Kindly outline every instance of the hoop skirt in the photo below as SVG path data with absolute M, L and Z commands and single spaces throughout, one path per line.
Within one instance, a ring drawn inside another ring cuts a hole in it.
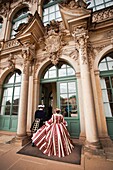
M 45 126 L 44 124 L 40 129 L 38 129 L 36 133 L 33 134 L 32 141 L 35 145 L 40 150 L 45 154 L 49 156 L 53 155 L 59 157 L 63 157 L 69 155 L 72 151 L 74 147 L 70 138 L 69 132 L 67 130 L 66 126 L 66 122 L 61 114 L 53 114 L 51 119 L 45 122 Z

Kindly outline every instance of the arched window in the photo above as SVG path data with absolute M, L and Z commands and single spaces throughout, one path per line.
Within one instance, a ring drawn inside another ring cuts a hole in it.
M 102 60 L 101 61 L 99 65 L 100 74 L 100 78 L 102 93 L 104 106 L 105 112 L 106 117 L 113 117 L 113 53 L 111 53 L 108 55 Z
M 43 15 L 43 19 L 44 25 L 47 25 L 50 21 L 54 19 L 54 20 L 61 21 L 61 15 L 59 9 L 58 2 L 62 1 L 61 0 L 53 1 L 55 0 L 50 0 L 47 4 L 47 1 L 44 1 L 43 9 L 44 9 Z
M 59 78 L 62 77 L 66 77 L 75 75 L 75 72 L 73 68 L 66 64 L 64 64 L 60 63 L 59 65 L 55 66 L 53 66 L 47 70 L 44 76 L 44 79 L 54 78 L 59 77 Z
M 19 70 L 15 70 L 14 72 L 9 74 L 6 78 L 3 85 L 3 93 L 1 105 L 1 110 L 0 114 L 3 115 L 18 115 L 19 102 L 20 94 L 21 78 L 21 72 Z
M 86 0 L 87 4 L 88 3 L 90 2 L 90 6 L 89 4 L 88 8 L 93 8 L 93 11 L 95 11 L 105 8 L 109 6 L 112 6 L 113 4 L 113 0 Z
M 28 11 L 29 11 L 28 7 L 24 7 L 26 8 L 23 8 L 17 12 L 13 18 L 12 23 L 11 37 L 12 38 L 14 38 L 17 33 L 17 31 L 16 31 L 20 24 L 25 23 L 29 22 L 28 21 Z
M 0 17 L 0 34 L 2 30 L 3 19 L 4 18 Z

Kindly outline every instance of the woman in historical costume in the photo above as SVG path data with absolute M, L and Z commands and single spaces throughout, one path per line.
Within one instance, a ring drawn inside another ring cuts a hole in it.
M 60 109 L 57 108 L 51 118 L 51 119 L 45 122 L 45 126 L 44 124 L 40 129 L 39 128 L 35 134 L 33 134 L 32 141 L 35 145 L 40 150 L 45 154 L 49 156 L 55 155 L 53 156 L 63 157 L 69 155 L 72 151 L 74 147 L 70 138 L 69 132 L 67 130 L 66 125 L 66 121 L 65 121 L 63 116 L 60 113 Z

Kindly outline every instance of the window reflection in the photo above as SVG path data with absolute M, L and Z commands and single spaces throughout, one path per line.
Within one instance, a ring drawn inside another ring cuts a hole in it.
M 60 97 L 61 113 L 62 113 L 64 117 L 77 117 L 78 115 L 77 104 L 76 89 L 76 83 L 74 82 L 69 82 L 71 83 L 66 82 L 64 83 L 60 83 Z
M 11 73 L 7 76 L 5 82 L 4 80 L 3 90 L 3 94 L 1 106 L 1 115 L 17 115 L 18 113 L 19 102 L 20 94 L 21 77 L 21 72 L 18 70 L 14 71 L 13 73 Z
M 110 117 L 113 116 L 113 87 L 112 82 L 113 76 L 109 76 L 107 77 L 102 77 L 101 80 L 101 84 L 102 94 L 104 106 L 105 112 L 106 117 Z

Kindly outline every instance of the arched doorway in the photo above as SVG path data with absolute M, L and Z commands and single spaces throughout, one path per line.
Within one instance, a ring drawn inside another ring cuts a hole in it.
M 104 107 L 104 111 L 106 119 L 108 131 L 108 133 L 112 140 L 113 140 L 113 129 L 112 131 L 113 127 L 113 52 L 112 52 L 108 54 L 100 61 L 99 65 L 100 75 L 100 79 L 102 94 Z
M 18 116 L 19 101 L 20 95 L 21 79 L 21 72 L 20 70 L 16 70 L 13 72 L 9 73 L 5 80 L 3 84 L 2 91 L 2 99 L 0 103 L 0 129 L 3 130 L 11 131 L 15 131 L 17 130 Z
M 47 116 L 49 116 L 50 118 L 51 112 L 51 111 L 54 112 L 54 110 L 57 106 L 58 107 L 61 109 L 61 113 L 65 118 L 66 122 L 67 120 L 68 127 L 67 127 L 70 133 L 71 137 L 76 138 L 78 138 L 80 133 L 79 113 L 78 102 L 77 83 L 76 74 L 74 70 L 71 66 L 66 63 L 62 62 L 60 62 L 55 66 L 51 65 L 45 69 L 41 78 L 41 87 L 40 102 L 45 105 L 45 109 Z

